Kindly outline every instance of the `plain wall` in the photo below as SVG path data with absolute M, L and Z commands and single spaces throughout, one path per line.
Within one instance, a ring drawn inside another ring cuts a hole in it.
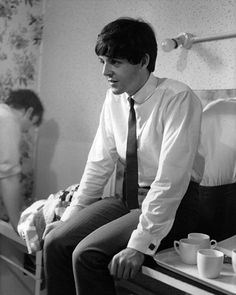
M 188 32 L 200 37 L 236 32 L 236 1 L 231 0 L 92 0 L 46 0 L 45 15 L 40 86 L 40 94 L 46 108 L 45 121 L 39 132 L 36 177 L 36 192 L 37 198 L 47 197 L 51 193 L 80 181 L 90 146 L 98 125 L 99 115 L 108 85 L 101 73 L 102 69 L 94 52 L 94 47 L 97 35 L 105 24 L 119 17 L 124 16 L 140 17 L 152 24 L 156 32 L 159 48 L 155 74 L 160 77 L 168 77 L 181 80 L 195 89 L 236 88 L 236 39 L 209 42 L 194 45 L 191 50 L 179 48 L 168 53 L 162 51 L 160 44 L 163 39 L 177 36 L 180 32 Z

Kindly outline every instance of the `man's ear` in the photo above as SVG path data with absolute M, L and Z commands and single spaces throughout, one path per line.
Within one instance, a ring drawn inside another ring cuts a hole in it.
M 30 108 L 26 109 L 25 113 L 25 117 L 29 118 L 31 121 L 32 117 L 33 109 L 32 107 L 28 107 Z
M 142 59 L 141 62 L 141 66 L 147 68 L 149 64 L 150 60 L 150 58 L 149 54 L 145 54 Z

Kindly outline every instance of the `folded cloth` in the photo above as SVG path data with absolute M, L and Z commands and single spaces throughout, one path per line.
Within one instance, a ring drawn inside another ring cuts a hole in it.
M 20 236 L 23 240 L 25 240 L 29 255 L 32 254 L 42 249 L 43 245 L 43 240 L 42 238 L 46 225 L 52 222 L 59 220 L 64 212 L 66 208 L 70 203 L 73 197 L 73 195 L 77 190 L 80 184 L 75 184 L 68 187 L 64 190 L 61 190 L 54 194 L 52 194 L 46 199 L 39 200 L 35 202 L 30 206 L 23 211 L 20 218 L 17 229 Z

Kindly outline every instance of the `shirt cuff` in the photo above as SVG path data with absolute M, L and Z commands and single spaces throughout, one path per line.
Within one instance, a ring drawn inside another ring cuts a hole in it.
M 160 241 L 153 237 L 150 233 L 141 231 L 139 229 L 135 229 L 131 235 L 130 239 L 127 246 L 128 248 L 132 248 L 147 255 L 154 256 L 160 244 Z

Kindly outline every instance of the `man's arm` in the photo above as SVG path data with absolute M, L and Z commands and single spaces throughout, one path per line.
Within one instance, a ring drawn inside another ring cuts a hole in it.
M 177 209 L 187 189 L 192 174 L 193 164 L 197 151 L 200 132 L 202 110 L 200 101 L 190 91 L 183 91 L 171 98 L 166 104 L 162 114 L 162 121 L 164 125 L 161 149 L 159 159 L 158 167 L 156 176 L 147 195 L 142 204 L 142 211 L 137 228 L 131 235 L 128 246 L 150 256 L 154 255 L 159 246 L 161 241 L 168 233 L 173 225 Z
M 115 164 L 118 158 L 113 132 L 111 129 L 111 116 L 109 110 L 109 104 L 106 99 L 104 103 L 102 111 L 100 115 L 99 127 L 98 128 L 90 150 L 84 171 L 80 183 L 78 190 L 74 194 L 70 205 L 65 211 L 61 219 L 63 222 L 71 218 L 71 216 L 77 213 L 82 209 L 97 201 L 102 197 L 105 186 L 107 182 L 111 176 L 115 168 Z
M 1 189 L 3 201 L 5 206 L 11 223 L 15 231 L 17 232 L 17 226 L 20 216 L 23 203 L 23 198 L 21 189 L 21 185 L 19 179 L 19 174 L 16 174 L 11 176 L 0 179 Z

